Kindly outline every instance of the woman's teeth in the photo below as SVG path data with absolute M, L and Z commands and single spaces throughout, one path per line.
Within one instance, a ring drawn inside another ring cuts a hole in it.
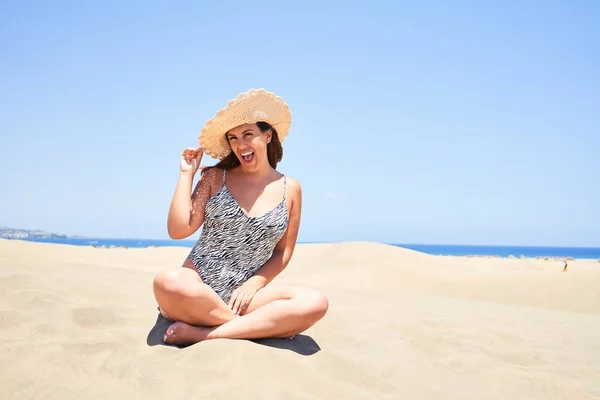
M 245 153 L 241 154 L 244 160 L 244 161 L 248 162 L 252 161 L 253 155 L 255 153 L 251 152 L 247 152 L 249 153 Z

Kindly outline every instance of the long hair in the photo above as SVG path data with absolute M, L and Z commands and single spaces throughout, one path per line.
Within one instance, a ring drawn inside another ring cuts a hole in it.
M 260 131 L 264 133 L 271 129 L 272 135 L 271 141 L 267 145 L 267 153 L 268 161 L 272 168 L 276 169 L 277 165 L 281 160 L 283 155 L 283 149 L 276 130 L 269 123 L 260 121 L 257 125 Z M 234 168 L 240 165 L 240 161 L 232 150 L 226 157 L 213 166 L 204 167 L 201 172 L 201 174 L 212 168 L 219 168 L 227 170 Z

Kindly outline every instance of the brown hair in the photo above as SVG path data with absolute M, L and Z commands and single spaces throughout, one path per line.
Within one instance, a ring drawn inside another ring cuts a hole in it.
M 276 169 L 277 165 L 281 160 L 283 155 L 283 149 L 276 130 L 269 123 L 260 121 L 256 123 L 260 131 L 264 133 L 271 129 L 272 135 L 271 141 L 267 145 L 267 155 L 269 163 L 272 168 Z M 231 169 L 240 165 L 240 161 L 232 150 L 226 157 L 213 166 L 203 167 L 201 174 L 212 168 L 219 168 L 227 170 Z

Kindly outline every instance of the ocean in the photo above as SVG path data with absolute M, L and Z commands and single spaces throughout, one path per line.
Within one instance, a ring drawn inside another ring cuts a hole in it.
M 507 257 L 511 256 L 518 257 L 522 256 L 530 258 L 545 257 L 555 257 L 581 259 L 600 259 L 600 247 L 550 247 L 516 246 L 472 245 L 444 245 L 387 243 L 396 246 L 406 248 L 434 255 L 467 256 L 492 256 Z M 195 240 L 174 240 L 130 239 L 83 238 L 45 239 L 35 238 L 26 240 L 41 242 L 103 247 L 116 247 L 139 248 L 173 246 L 191 248 L 194 244 Z

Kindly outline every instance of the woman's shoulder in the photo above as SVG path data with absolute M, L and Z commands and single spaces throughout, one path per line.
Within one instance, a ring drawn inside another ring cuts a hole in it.
M 208 166 L 202 167 L 201 165 L 200 169 L 201 171 L 201 175 L 206 176 L 216 176 L 214 175 L 218 173 L 218 170 L 222 170 L 218 167 L 214 166 Z
M 199 183 L 202 182 L 206 185 L 210 186 L 212 193 L 217 188 L 221 186 L 223 182 L 223 169 L 215 166 L 210 166 L 203 169 L 201 173 L 201 177 Z
M 282 173 L 284 180 L 285 178 L 286 185 L 286 189 L 288 193 L 297 194 L 301 194 L 302 189 L 299 181 L 293 177 L 290 176 Z
M 202 172 L 202 175 L 208 178 L 214 179 L 218 177 L 222 177 L 224 172 L 224 169 L 220 167 L 214 166 L 209 166 L 205 168 L 204 168 Z

